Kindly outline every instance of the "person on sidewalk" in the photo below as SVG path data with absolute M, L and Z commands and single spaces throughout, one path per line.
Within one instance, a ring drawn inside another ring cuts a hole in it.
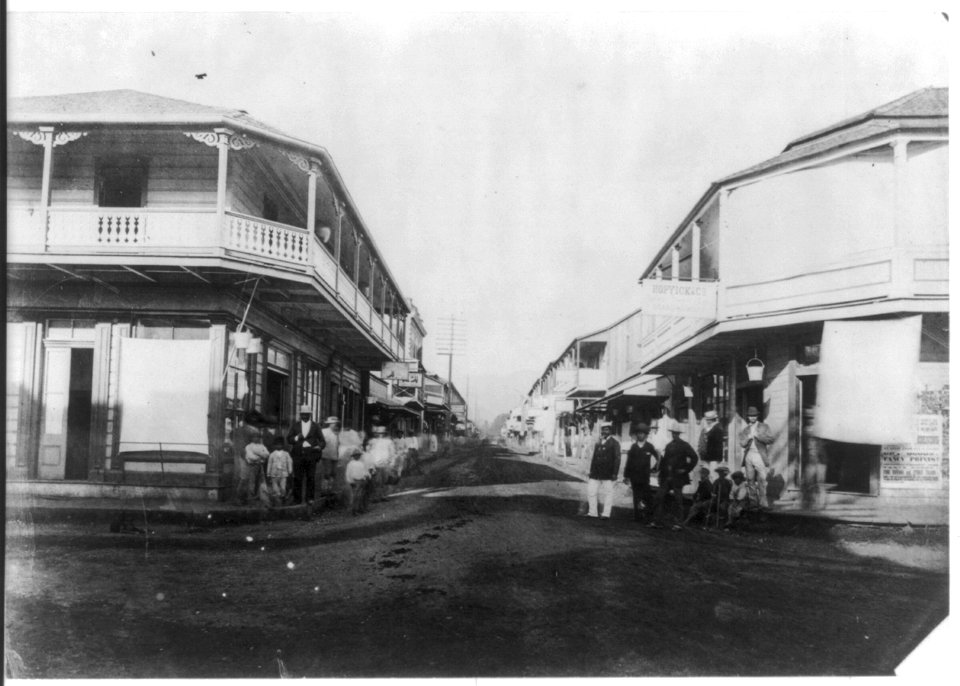
M 372 502 L 378 502 L 386 498 L 388 488 L 386 483 L 388 472 L 393 468 L 395 461 L 395 449 L 393 440 L 388 437 L 386 427 L 382 426 L 374 426 L 372 430 L 373 438 L 368 442 L 367 452 L 369 457 L 368 464 L 372 464 L 375 471 L 370 488 Z
M 631 432 L 634 441 L 628 452 L 624 473 L 624 482 L 631 486 L 633 501 L 633 511 L 634 521 L 641 522 L 641 512 L 651 512 L 653 505 L 652 492 L 650 486 L 650 479 L 651 469 L 656 467 L 660 457 L 657 451 L 647 440 L 649 429 L 645 423 L 638 423 Z
M 709 468 L 702 466 L 699 470 L 699 478 L 690 511 L 687 516 L 682 522 L 682 526 L 687 526 L 701 515 L 707 516 L 711 509 L 713 496 L 713 489 L 709 478 L 710 474 Z
M 595 447 L 588 476 L 587 492 L 588 508 L 587 516 L 594 518 L 598 517 L 598 492 L 602 487 L 604 503 L 602 518 L 610 518 L 613 506 L 614 485 L 619 473 L 621 459 L 619 442 L 612 435 L 612 427 L 610 422 L 602 422 L 600 426 L 601 436 L 600 440 Z
M 660 425 L 666 424 L 673 439 L 666 445 L 659 467 L 658 476 L 659 487 L 654 521 L 647 525 L 653 528 L 661 528 L 671 502 L 676 506 L 677 514 L 673 530 L 680 530 L 684 515 L 683 488 L 690 483 L 690 474 L 698 461 L 697 453 L 690 444 L 680 438 L 682 427 L 676 420 L 664 419 Z
M 277 505 L 283 504 L 287 499 L 288 480 L 293 471 L 292 457 L 285 449 L 283 438 L 276 437 L 271 445 L 273 449 L 269 456 L 267 467 L 267 476 L 272 504 Z
M 251 442 L 246 445 L 243 466 L 241 473 L 240 487 L 238 491 L 238 499 L 241 505 L 246 505 L 249 500 L 256 498 L 259 488 L 259 483 L 262 478 L 262 471 L 269 457 L 269 452 L 262 442 L 261 434 L 258 432 L 251 435 Z
M 704 413 L 704 426 L 701 432 L 698 444 L 698 453 L 700 460 L 706 464 L 709 469 L 716 469 L 717 464 L 723 461 L 723 430 L 720 424 L 718 415 L 715 410 L 709 410 Z
M 300 418 L 292 424 L 287 436 L 287 441 L 291 446 L 291 454 L 294 468 L 293 487 L 295 502 L 305 504 L 312 502 L 315 496 L 315 478 L 316 466 L 325 444 L 320 426 L 312 420 L 312 411 L 309 405 L 300 405 Z
M 339 445 L 340 425 L 339 418 L 335 416 L 330 416 L 325 419 L 322 434 L 325 444 L 321 452 L 320 461 L 321 492 L 328 492 L 336 490 L 337 469 L 339 458 Z
M 767 491 L 768 447 L 774 440 L 769 428 L 765 423 L 759 420 L 759 412 L 755 406 L 749 406 L 747 410 L 747 426 L 742 429 L 739 434 L 739 442 L 745 452 L 743 466 L 746 480 L 750 482 L 756 481 L 760 499 L 760 507 L 768 509 Z
M 356 515 L 365 512 L 367 508 L 367 491 L 370 480 L 370 471 L 363 461 L 363 452 L 356 448 L 346 468 L 345 479 L 352 514 Z

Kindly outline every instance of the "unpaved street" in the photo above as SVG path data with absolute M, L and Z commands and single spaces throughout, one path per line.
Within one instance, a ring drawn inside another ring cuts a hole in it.
M 424 474 L 405 477 L 400 492 L 359 518 L 337 509 L 311 520 L 199 529 L 170 525 L 150 527 L 147 534 L 112 534 L 103 525 L 7 523 L 6 633 L 22 677 L 278 677 L 280 658 L 290 677 L 764 675 L 889 674 L 924 635 L 946 615 L 948 574 L 854 554 L 859 549 L 902 544 L 903 532 L 832 527 L 818 522 L 785 518 L 741 532 L 650 530 L 635 524 L 626 512 L 616 511 L 611 522 L 576 517 L 581 482 L 550 468 L 487 446 L 461 449 L 425 465 Z M 924 532 L 920 544 L 940 546 L 947 536 Z

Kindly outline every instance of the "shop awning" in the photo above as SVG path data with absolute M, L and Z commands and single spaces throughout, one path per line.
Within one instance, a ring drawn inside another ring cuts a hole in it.
M 420 413 L 408 407 L 398 400 L 391 398 L 381 399 L 370 397 L 368 397 L 368 404 L 377 406 L 390 412 L 397 413 L 406 413 L 418 417 Z
M 666 396 L 656 396 L 656 377 L 643 376 L 631 378 L 614 386 L 602 397 L 581 406 L 579 410 L 605 410 L 610 402 L 620 399 L 635 401 L 648 401 L 657 404 L 665 400 Z
M 915 421 L 918 371 L 922 316 L 915 315 L 896 319 L 832 321 L 825 321 L 821 343 L 814 434 L 822 438 L 851 443 L 874 444 L 897 444 L 911 442 Z

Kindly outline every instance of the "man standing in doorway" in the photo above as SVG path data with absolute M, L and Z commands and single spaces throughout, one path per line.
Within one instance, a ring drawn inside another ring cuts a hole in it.
M 293 488 L 293 496 L 295 501 L 302 504 L 313 501 L 315 494 L 315 476 L 316 466 L 325 444 L 319 425 L 312 420 L 312 411 L 309 405 L 300 405 L 300 418 L 292 424 L 287 436 L 287 441 L 291 446 L 291 455 L 294 467 Z
M 746 479 L 752 481 L 756 480 L 759 493 L 760 505 L 763 509 L 768 507 L 767 490 L 768 447 L 774 440 L 768 425 L 759 420 L 759 410 L 754 406 L 749 406 L 747 410 L 747 426 L 740 431 L 739 438 L 740 444 L 745 452 L 743 463 Z
M 700 460 L 708 464 L 710 470 L 715 469 L 718 464 L 723 461 L 723 430 L 718 421 L 718 413 L 714 410 L 708 410 L 704 415 L 704 427 L 701 433 L 698 445 L 698 452 Z
M 586 516 L 598 518 L 598 493 L 602 485 L 604 497 L 603 518 L 610 518 L 613 506 L 614 484 L 618 476 L 620 467 L 620 444 L 612 435 L 611 422 L 602 422 L 600 426 L 601 437 L 594 450 L 589 473 L 587 491 L 589 509 Z

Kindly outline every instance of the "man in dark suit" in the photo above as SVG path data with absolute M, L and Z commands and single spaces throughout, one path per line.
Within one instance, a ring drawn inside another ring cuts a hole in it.
M 300 418 L 292 424 L 287 435 L 287 441 L 291 446 L 291 455 L 293 462 L 293 494 L 296 502 L 301 503 L 313 501 L 315 494 L 315 474 L 317 463 L 325 446 L 325 441 L 322 435 L 321 427 L 311 419 L 313 410 L 307 405 L 301 405 L 300 410 Z
M 658 477 L 659 488 L 656 509 L 656 520 L 647 526 L 658 528 L 662 527 L 662 520 L 671 500 L 675 503 L 678 514 L 677 520 L 672 528 L 677 531 L 682 528 L 680 524 L 684 518 L 684 507 L 682 489 L 690 483 L 690 474 L 698 461 L 697 453 L 690 444 L 680 438 L 682 427 L 676 420 L 669 420 L 669 430 L 673 438 L 665 447 L 663 457 L 660 462 Z
M 601 440 L 595 447 L 588 477 L 587 493 L 589 510 L 586 516 L 598 518 L 598 492 L 602 486 L 604 494 L 603 518 L 610 518 L 613 506 L 614 484 L 618 476 L 620 465 L 620 444 L 612 435 L 612 427 L 610 422 L 601 422 Z
M 642 510 L 652 511 L 652 494 L 650 486 L 650 477 L 652 465 L 659 461 L 659 455 L 654 447 L 646 440 L 649 432 L 648 426 L 644 423 L 640 423 L 633 428 L 634 442 L 629 449 L 624 473 L 624 481 L 631 486 L 633 497 L 634 521 L 640 521 Z

